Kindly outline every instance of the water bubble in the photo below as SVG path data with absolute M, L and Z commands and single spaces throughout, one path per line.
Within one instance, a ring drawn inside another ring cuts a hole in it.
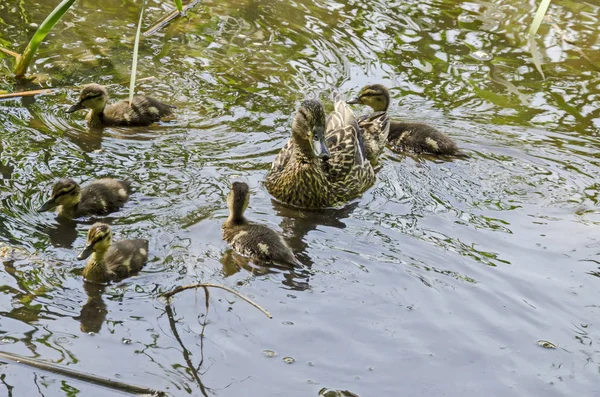
M 293 325 L 295 324 L 291 321 L 283 321 L 282 324 L 285 325 Z
M 132 339 L 124 338 L 122 340 L 123 345 L 124 344 L 131 344 L 132 341 L 130 340 Z
M 266 357 L 271 358 L 277 356 L 277 353 L 275 351 L 269 350 L 263 350 L 263 355 Z
M 288 364 L 291 364 L 295 362 L 295 359 L 292 357 L 291 357 L 287 356 L 289 357 L 285 357 L 281 360 Z
M 466 23 L 470 23 L 474 22 L 475 18 L 471 15 L 465 14 L 463 14 L 458 16 L 458 21 L 461 22 Z
M 489 54 L 481 50 L 478 50 L 470 54 L 472 57 L 478 60 L 485 61 L 491 60 L 492 58 L 493 57 Z

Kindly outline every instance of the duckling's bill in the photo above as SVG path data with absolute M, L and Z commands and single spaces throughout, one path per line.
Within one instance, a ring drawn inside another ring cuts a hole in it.
M 362 101 L 360 97 L 355 97 L 355 98 L 347 100 L 346 103 L 349 104 L 362 104 Z
M 79 254 L 77 258 L 78 260 L 82 260 L 87 258 L 94 252 L 94 248 L 93 244 L 89 244 L 85 246 L 85 247 Z
M 44 212 L 53 210 L 57 205 L 54 198 L 51 198 L 43 204 L 42 205 L 42 206 L 38 208 L 38 212 Z
M 78 102 L 70 107 L 66 112 L 67 113 L 72 113 L 79 110 L 85 109 L 85 107 L 83 106 L 81 101 Z

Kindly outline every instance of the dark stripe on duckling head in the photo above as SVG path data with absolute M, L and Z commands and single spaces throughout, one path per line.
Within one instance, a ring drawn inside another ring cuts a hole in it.
M 59 180 L 53 187 L 52 192 L 52 197 L 55 198 L 67 194 L 71 193 L 79 189 L 79 185 L 73 180 L 68 178 L 64 178 Z
M 88 244 L 95 244 L 100 241 L 105 239 L 106 237 L 111 235 L 111 230 L 109 225 L 99 222 L 92 225 L 88 232 L 87 237 Z

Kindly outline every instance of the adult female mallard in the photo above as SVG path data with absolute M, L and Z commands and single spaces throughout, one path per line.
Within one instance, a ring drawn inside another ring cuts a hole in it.
M 84 109 L 90 109 L 85 119 L 91 127 L 114 126 L 147 126 L 158 121 L 162 118 L 171 114 L 175 106 L 170 105 L 150 97 L 146 96 L 134 96 L 131 104 L 125 100 L 113 104 L 107 105 L 109 96 L 107 90 L 103 86 L 96 84 L 88 84 L 82 90 L 80 96 L 79 101 L 68 109 L 66 113 L 70 113 Z
M 281 235 L 266 226 L 250 222 L 244 217 L 244 213 L 249 203 L 250 194 L 248 184 L 241 182 L 234 182 L 227 197 L 227 204 L 229 211 L 229 216 L 222 227 L 222 231 L 223 239 L 229 243 L 235 251 L 240 254 L 260 261 L 294 265 L 298 263 L 292 251 L 283 239 Z
M 365 133 L 365 140 L 374 143 L 371 145 L 367 144 L 367 147 L 379 148 L 382 150 L 386 143 L 395 151 L 411 151 L 415 153 L 428 153 L 436 155 L 445 155 L 461 157 L 467 156 L 464 152 L 460 151 L 456 144 L 449 136 L 426 124 L 418 123 L 407 123 L 395 121 L 391 121 L 389 127 L 389 133 L 387 137 L 387 142 L 383 142 L 370 139 L 367 133 Z M 363 104 L 371 107 L 375 113 L 362 117 L 359 121 L 365 120 L 381 112 L 387 112 L 390 102 L 390 97 L 387 88 L 379 84 L 364 86 L 357 97 L 347 102 L 350 104 Z
M 291 137 L 282 149 L 273 163 L 265 181 L 266 188 L 275 198 L 285 203 L 302 208 L 322 208 L 335 206 L 357 197 L 375 182 L 375 173 L 365 154 L 364 147 L 358 125 L 351 111 L 340 94 L 336 93 L 334 97 L 334 111 L 326 121 L 322 104 L 317 100 L 307 100 L 302 103 L 293 120 Z
M 127 240 L 123 240 L 113 243 L 112 238 L 112 232 L 109 225 L 102 223 L 95 223 L 89 230 L 87 236 L 87 243 L 85 247 L 78 256 L 78 259 L 82 260 L 90 257 L 82 273 L 83 277 L 88 281 L 99 283 L 106 283 L 113 280 L 119 280 L 127 277 L 137 272 L 143 267 L 147 260 L 148 256 L 148 241 L 143 239 Z
M 105 214 L 116 211 L 122 207 L 128 200 L 131 192 L 131 181 L 125 180 L 118 180 L 110 178 L 105 178 L 94 181 L 82 188 L 73 179 L 65 178 L 58 181 L 52 189 L 51 198 L 42 205 L 37 212 L 43 212 L 52 210 L 56 207 L 58 215 L 67 218 L 76 218 L 84 216 Z

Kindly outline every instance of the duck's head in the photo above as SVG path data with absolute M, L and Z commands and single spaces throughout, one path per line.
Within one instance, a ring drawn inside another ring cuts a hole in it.
M 58 181 L 52 189 L 51 198 L 42 205 L 38 210 L 38 212 L 43 212 L 52 210 L 58 206 L 72 206 L 78 204 L 81 198 L 81 190 L 79 185 L 72 179 L 65 178 Z
M 96 84 L 90 84 L 83 87 L 78 102 L 70 107 L 67 111 L 67 113 L 71 113 L 83 109 L 90 109 L 94 111 L 99 113 L 103 111 L 105 107 L 108 100 L 108 93 L 104 87 L 100 85 Z
M 386 111 L 389 105 L 390 99 L 389 92 L 385 86 L 378 84 L 368 85 L 362 88 L 358 96 L 357 97 L 347 101 L 348 104 L 361 104 L 369 106 L 376 112 L 381 111 Z
M 243 214 L 248 206 L 250 194 L 248 185 L 243 182 L 233 182 L 231 186 L 231 190 L 227 197 L 227 204 L 229 211 L 229 219 L 234 221 L 238 221 L 243 220 Z
M 292 134 L 304 154 L 311 157 L 317 157 L 326 161 L 331 157 L 325 141 L 325 114 L 322 104 L 317 100 L 306 100 L 303 101 L 294 118 L 292 124 Z
M 87 236 L 87 243 L 85 247 L 78 256 L 77 259 L 82 260 L 87 258 L 94 252 L 99 252 L 106 251 L 110 246 L 112 242 L 112 232 L 110 226 L 106 224 L 97 222 L 89 230 Z

